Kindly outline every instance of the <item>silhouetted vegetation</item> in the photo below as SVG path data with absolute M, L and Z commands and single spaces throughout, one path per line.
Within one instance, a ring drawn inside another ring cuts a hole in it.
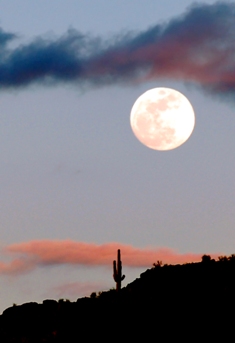
M 123 281 L 125 277 L 125 275 L 122 275 L 122 269 L 121 254 L 120 249 L 118 249 L 117 254 L 117 263 L 114 259 L 113 264 L 113 277 L 116 283 L 116 290 L 118 293 L 121 289 L 121 281 Z
M 154 263 L 152 268 L 142 273 L 139 278 L 124 287 L 118 292 L 114 289 L 98 293 L 94 292 L 88 297 L 78 299 L 75 303 L 65 299 L 56 300 L 44 300 L 42 304 L 33 302 L 7 308 L 0 317 L 0 343 L 16 343 L 21 342 L 28 343 L 51 342 L 87 342 L 98 341 L 107 342 L 121 340 L 125 342 L 144 341 L 164 342 L 179 341 L 207 341 L 211 342 L 215 339 L 222 342 L 233 341 L 234 334 L 235 282 L 235 255 L 219 257 L 217 262 L 208 255 L 202 255 L 202 262 L 179 265 L 163 265 L 161 261 Z

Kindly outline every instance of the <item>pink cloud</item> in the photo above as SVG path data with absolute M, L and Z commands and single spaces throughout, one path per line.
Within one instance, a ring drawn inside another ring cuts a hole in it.
M 111 266 L 113 261 L 116 257 L 117 249 L 121 249 L 122 261 L 124 266 L 129 267 L 150 267 L 160 259 L 165 264 L 177 264 L 200 261 L 202 254 L 197 254 L 189 253 L 181 254 L 168 248 L 139 248 L 115 242 L 98 245 L 94 243 L 88 243 L 69 240 L 37 240 L 33 241 L 25 242 L 10 245 L 4 248 L 4 252 L 9 256 L 13 257 L 12 261 L 6 263 L 0 262 L 0 274 L 19 274 L 28 272 L 40 266 L 63 265 L 103 266 Z M 220 254 L 210 255 L 215 258 Z
M 17 258 L 9 262 L 0 262 L 0 274 L 19 274 L 31 271 L 33 269 L 35 269 L 35 263 L 32 263 L 29 259 L 25 259 Z

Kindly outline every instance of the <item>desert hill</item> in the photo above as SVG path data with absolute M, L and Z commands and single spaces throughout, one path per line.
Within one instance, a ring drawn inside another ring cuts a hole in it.
M 32 302 L 6 309 L 0 317 L 0 343 L 21 342 L 29 343 L 50 342 L 91 342 L 98 339 L 103 342 L 121 340 L 125 342 L 144 341 L 169 342 L 179 337 L 184 341 L 193 341 L 199 338 L 201 342 L 210 341 L 223 335 L 222 342 L 227 342 L 226 335 L 234 341 L 235 309 L 235 254 L 228 257 L 220 257 L 218 261 L 212 260 L 210 256 L 204 255 L 201 263 L 189 263 L 182 265 L 163 265 L 159 262 L 139 276 L 140 277 L 119 291 L 111 290 L 100 294 L 92 293 L 90 297 L 81 298 L 74 302 L 66 300 L 44 300 L 42 304 Z

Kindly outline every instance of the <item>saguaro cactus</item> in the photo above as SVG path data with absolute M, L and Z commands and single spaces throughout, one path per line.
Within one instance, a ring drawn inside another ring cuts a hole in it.
M 122 267 L 121 256 L 120 249 L 118 249 L 117 254 L 117 263 L 114 259 L 113 264 L 113 277 L 116 283 L 116 290 L 117 292 L 120 291 L 121 287 L 121 281 L 123 281 L 125 277 L 125 275 L 122 275 Z

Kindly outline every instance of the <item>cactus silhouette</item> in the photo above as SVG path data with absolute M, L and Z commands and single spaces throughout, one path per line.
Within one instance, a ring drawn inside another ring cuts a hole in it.
M 117 263 L 114 259 L 113 264 L 113 277 L 116 283 L 116 290 L 117 292 L 120 291 L 121 287 L 121 281 L 123 281 L 125 277 L 125 275 L 122 275 L 122 267 L 121 256 L 120 249 L 118 249 L 117 254 Z

